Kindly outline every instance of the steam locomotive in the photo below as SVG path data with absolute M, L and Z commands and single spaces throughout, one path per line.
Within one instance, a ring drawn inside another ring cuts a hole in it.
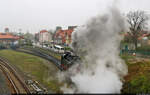
M 65 52 L 61 57 L 61 66 L 65 71 L 67 69 L 75 63 L 80 63 L 81 61 L 80 57 L 76 55 L 75 55 L 71 52 Z

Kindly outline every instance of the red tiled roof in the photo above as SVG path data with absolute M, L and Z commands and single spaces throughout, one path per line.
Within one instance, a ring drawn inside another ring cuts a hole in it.
M 0 33 L 0 39 L 12 39 L 16 40 L 20 38 L 20 37 L 9 34 L 2 33 L 4 34 Z
M 144 34 L 137 39 L 140 40 L 144 37 L 146 37 L 150 36 L 150 34 L 148 34 L 150 33 Z
M 73 30 L 58 30 L 55 36 L 65 36 L 66 34 L 70 36 L 72 34 Z
M 49 32 L 47 30 L 41 30 L 40 33 L 42 33 Z
M 69 29 L 67 30 L 59 30 L 57 31 L 55 36 L 56 38 L 60 36 L 62 38 L 62 42 L 65 43 L 66 41 L 66 34 L 69 38 L 70 40 L 71 38 L 71 34 L 72 36 L 73 29 Z

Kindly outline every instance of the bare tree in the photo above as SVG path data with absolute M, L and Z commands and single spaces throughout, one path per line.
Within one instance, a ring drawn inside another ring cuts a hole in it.
M 137 49 L 138 37 L 142 34 L 142 30 L 146 29 L 148 27 L 146 27 L 148 19 L 148 17 L 144 11 L 130 11 L 127 15 L 127 20 L 130 26 L 130 30 L 129 34 L 131 35 L 132 40 L 135 45 L 135 49 Z

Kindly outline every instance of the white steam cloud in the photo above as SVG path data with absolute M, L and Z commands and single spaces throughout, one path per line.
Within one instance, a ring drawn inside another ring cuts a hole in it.
M 120 93 L 120 91 L 122 87 L 122 82 L 123 78 L 127 73 L 127 68 L 123 61 L 119 56 L 119 51 L 120 53 L 119 47 L 121 39 L 121 37 L 119 34 L 120 32 L 125 30 L 125 22 L 118 9 L 114 7 L 111 7 L 109 11 L 109 12 L 104 15 L 98 16 L 94 18 L 93 18 L 88 22 L 86 26 L 78 28 L 73 34 L 73 41 L 72 46 L 77 54 L 81 57 L 82 57 L 83 61 L 79 64 L 77 63 L 71 68 L 67 71 L 60 74 L 60 75 L 66 79 L 70 79 L 72 81 L 73 85 L 69 86 L 65 85 L 62 89 L 65 93 Z

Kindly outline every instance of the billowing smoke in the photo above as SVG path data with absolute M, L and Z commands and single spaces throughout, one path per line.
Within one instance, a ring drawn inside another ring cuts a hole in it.
M 82 62 L 81 63 L 77 63 L 71 68 L 67 71 L 62 73 L 60 75 L 66 79 L 71 79 L 67 81 L 71 81 L 73 85 L 66 85 L 61 89 L 66 93 L 120 93 L 123 83 L 122 84 L 123 78 L 127 73 L 127 68 L 124 62 L 119 56 L 119 51 L 120 53 L 119 47 L 121 39 L 121 35 L 119 35 L 119 33 L 125 30 L 125 23 L 124 19 L 117 8 L 113 7 L 111 7 L 108 13 L 95 17 L 88 21 L 88 22 L 85 26 L 81 27 L 78 28 L 73 34 L 73 39 L 72 46 L 74 49 L 77 55 L 78 55 L 82 58 Z

